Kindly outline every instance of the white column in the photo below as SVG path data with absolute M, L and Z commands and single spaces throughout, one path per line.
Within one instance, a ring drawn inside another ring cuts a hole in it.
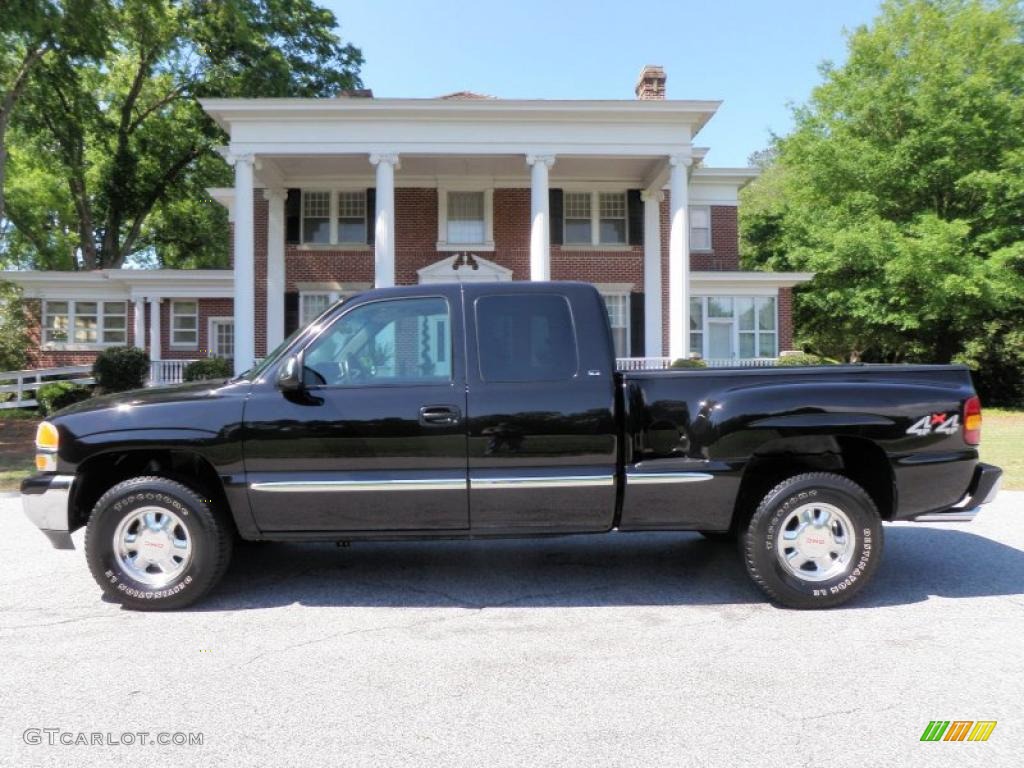
M 237 375 L 253 366 L 255 359 L 255 310 L 254 255 L 253 178 L 253 155 L 241 154 L 230 157 L 235 169 L 234 208 L 234 329 L 235 339 L 234 370 Z
M 370 154 L 370 163 L 376 166 L 376 213 L 374 246 L 375 280 L 375 288 L 391 287 L 395 285 L 395 232 L 394 176 L 395 170 L 400 167 L 398 154 Z
M 149 356 L 151 361 L 162 360 L 160 304 L 162 300 L 158 297 L 150 297 L 148 300 L 150 309 Z
M 689 296 L 690 292 L 688 190 L 687 170 L 693 161 L 687 153 L 670 157 L 670 231 L 669 254 L 669 355 L 674 359 L 687 357 L 689 353 Z
M 554 155 L 527 155 L 526 161 L 531 167 L 531 222 L 530 245 L 530 280 L 535 281 L 551 280 L 550 259 L 549 171 L 555 160 Z
M 660 204 L 664 196 L 659 190 L 645 190 L 641 196 L 644 202 L 644 311 L 645 357 L 659 357 L 663 355 L 662 273 L 660 227 Z
M 268 201 L 267 253 L 266 305 L 267 309 L 267 349 L 268 353 L 279 345 L 284 339 L 285 248 L 285 202 L 288 190 L 282 188 L 266 189 L 263 194 Z
M 144 350 L 146 348 L 145 333 L 145 299 L 141 297 L 137 297 L 133 299 L 134 311 L 133 338 L 133 343 L 134 347 Z

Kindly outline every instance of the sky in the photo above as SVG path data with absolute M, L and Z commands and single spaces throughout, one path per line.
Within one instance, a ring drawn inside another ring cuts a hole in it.
M 644 64 L 660 64 L 667 70 L 667 98 L 723 100 L 722 106 L 694 143 L 711 148 L 705 165 L 724 167 L 743 166 L 752 152 L 766 147 L 772 132 L 785 134 L 791 126 L 790 104 L 803 103 L 820 79 L 818 67 L 824 59 L 840 64 L 845 56 L 845 31 L 870 22 L 878 13 L 879 0 L 675 0 L 621 0 L 617 2 L 570 0 L 475 0 L 397 0 L 358 2 L 319 0 L 336 14 L 342 38 L 360 47 L 366 60 L 361 75 L 377 97 L 433 97 L 463 89 L 505 98 L 633 99 L 637 76 Z

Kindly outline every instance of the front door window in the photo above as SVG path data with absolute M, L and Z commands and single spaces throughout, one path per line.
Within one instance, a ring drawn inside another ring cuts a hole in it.
M 308 385 L 361 386 L 376 384 L 437 384 L 449 381 L 452 377 L 450 320 L 447 301 L 442 298 L 417 298 L 373 302 L 358 307 L 339 318 L 305 353 L 304 363 Z

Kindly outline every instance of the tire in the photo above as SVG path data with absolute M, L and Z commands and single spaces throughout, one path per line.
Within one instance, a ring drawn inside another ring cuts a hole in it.
M 883 547 L 882 522 L 874 502 L 864 489 L 846 477 L 828 473 L 809 473 L 792 477 L 779 484 L 764 497 L 751 518 L 740 542 L 746 567 L 751 578 L 773 601 L 788 607 L 802 609 L 834 607 L 850 600 L 868 584 L 879 565 Z
M 138 610 L 170 610 L 184 607 L 200 599 L 221 579 L 230 561 L 234 534 L 232 525 L 192 489 L 176 481 L 155 476 L 127 479 L 108 490 L 95 504 L 86 528 L 85 545 L 87 562 L 94 578 L 107 595 L 127 608 Z

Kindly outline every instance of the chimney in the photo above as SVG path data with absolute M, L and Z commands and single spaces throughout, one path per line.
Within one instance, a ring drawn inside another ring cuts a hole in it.
M 641 72 L 635 88 L 636 97 L 641 100 L 665 100 L 665 91 L 666 75 L 662 66 L 656 65 L 646 65 Z

